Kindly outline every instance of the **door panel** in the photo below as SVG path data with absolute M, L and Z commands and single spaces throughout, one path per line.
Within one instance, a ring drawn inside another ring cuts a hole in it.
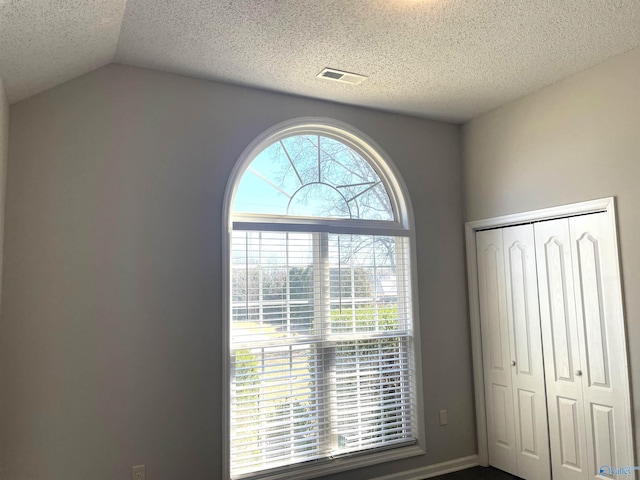
M 511 408 L 507 405 L 511 403 L 511 393 L 506 385 L 492 384 L 493 410 L 494 414 L 495 440 L 496 444 L 509 449 L 511 448 L 512 441 L 510 432 L 511 428 L 510 424 L 514 421 L 509 414 Z
M 582 319 L 586 344 L 586 367 L 587 379 L 589 386 L 597 386 L 611 389 L 607 346 L 605 317 L 602 302 L 602 283 L 598 240 L 588 234 L 584 234 L 577 242 L 577 274 L 575 278 L 579 280 L 579 294 L 582 299 L 581 309 L 579 313 Z
M 593 431 L 593 438 L 595 459 L 595 463 L 599 471 L 600 466 L 615 466 L 619 465 L 616 460 L 615 447 L 615 429 L 613 419 L 613 407 L 591 403 L 591 419 Z
M 534 229 L 532 225 L 523 225 L 503 229 L 503 240 L 504 244 L 507 309 L 507 315 L 510 332 L 510 347 L 515 363 L 512 368 L 517 461 L 517 475 L 530 480 L 548 480 L 550 476 L 550 467 L 546 402 L 543 357 L 540 323 L 535 255 Z
M 546 323 L 551 325 L 550 341 L 546 348 L 552 353 L 551 359 L 555 381 L 573 382 L 573 360 L 574 354 L 572 350 L 570 327 L 573 315 L 573 307 L 572 294 L 568 299 L 566 290 L 567 282 L 567 268 L 564 261 L 569 257 L 565 253 L 565 247 L 558 238 L 552 237 L 544 245 L 539 254 L 541 259 L 538 264 L 544 267 L 540 270 L 541 284 L 546 286 L 540 294 L 545 297 L 547 309 L 541 307 L 542 313 L 545 317 Z
M 482 344 L 486 403 L 487 407 L 487 425 L 489 460 L 491 465 L 513 474 L 517 474 L 517 468 L 515 450 L 515 428 L 510 359 L 508 323 L 506 309 L 502 230 L 492 230 L 477 233 L 476 237 Z
M 560 440 L 560 454 L 562 466 L 579 471 L 582 469 L 582 455 L 581 448 L 577 439 L 579 438 L 578 431 L 578 417 L 577 402 L 573 399 L 557 397 Z
M 576 318 L 574 288 L 572 277 L 571 243 L 567 218 L 539 223 L 534 226 L 537 257 L 540 310 L 546 377 L 546 385 L 551 455 L 551 467 L 554 480 L 568 480 L 587 479 L 593 471 L 585 462 L 587 455 L 581 377 L 575 374 L 580 363 L 579 338 Z
M 527 284 L 526 248 L 520 241 L 515 241 L 512 246 L 508 248 L 508 255 L 507 266 L 508 270 L 507 295 L 507 306 L 514 337 L 514 348 L 517 372 L 522 375 L 532 375 L 531 359 L 530 314 L 527 303 L 528 297 Z
M 537 431 L 536 424 L 536 407 L 540 400 L 534 392 L 519 389 L 518 393 L 519 429 L 520 447 L 519 451 L 536 459 L 539 459 L 539 449 L 538 445 L 540 436 L 540 432 Z

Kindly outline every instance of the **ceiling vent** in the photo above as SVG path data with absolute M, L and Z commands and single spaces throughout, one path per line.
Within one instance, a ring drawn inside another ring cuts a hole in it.
M 330 68 L 324 68 L 317 76 L 318 78 L 330 80 L 354 85 L 359 84 L 368 78 L 367 76 L 357 74 L 334 69 Z

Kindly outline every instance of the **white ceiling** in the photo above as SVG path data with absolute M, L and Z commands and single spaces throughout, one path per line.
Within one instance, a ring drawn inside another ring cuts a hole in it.
M 0 0 L 0 75 L 3 79 L 11 104 L 74 77 L 111 62 L 121 63 L 431 118 L 462 122 L 640 45 L 640 0 L 623 0 Z M 359 85 L 346 85 L 314 77 L 325 66 L 368 75 L 369 79 Z

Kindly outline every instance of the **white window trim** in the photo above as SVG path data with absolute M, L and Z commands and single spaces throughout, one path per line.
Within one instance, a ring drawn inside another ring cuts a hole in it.
M 417 272 L 417 254 L 413 210 L 408 194 L 408 190 L 396 167 L 380 146 L 364 133 L 345 123 L 331 119 L 319 117 L 302 117 L 280 123 L 265 131 L 250 143 L 240 156 L 228 180 L 224 196 L 222 240 L 223 260 L 223 287 L 222 318 L 223 344 L 222 353 L 223 413 L 222 479 L 230 480 L 230 374 L 230 313 L 231 297 L 230 280 L 231 276 L 230 263 L 231 238 L 234 222 L 251 223 L 252 228 L 267 229 L 274 223 L 288 223 L 280 218 L 273 218 L 274 222 L 264 223 L 265 216 L 231 215 L 231 210 L 240 178 L 257 153 L 279 139 L 295 134 L 312 133 L 332 137 L 354 149 L 365 158 L 373 160 L 370 164 L 381 179 L 390 197 L 391 204 L 397 221 L 363 221 L 368 226 L 361 231 L 371 234 L 382 235 L 405 235 L 409 237 L 411 261 L 410 269 L 412 297 L 414 360 L 416 397 L 415 426 L 416 442 L 410 445 L 371 453 L 361 452 L 352 456 L 335 458 L 296 466 L 286 470 L 260 474 L 260 480 L 303 480 L 405 458 L 425 454 L 425 438 L 420 323 Z M 297 219 L 295 224 L 289 224 L 286 228 L 303 229 L 305 225 L 313 226 L 314 230 L 342 233 L 348 228 L 350 233 L 354 233 L 354 220 L 336 219 Z M 282 230 L 285 225 L 278 225 L 277 230 Z M 346 222 L 352 227 L 345 227 Z

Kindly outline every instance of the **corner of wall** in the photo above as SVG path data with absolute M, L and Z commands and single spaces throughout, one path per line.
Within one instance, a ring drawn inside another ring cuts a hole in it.
M 0 76 L 0 301 L 2 297 L 1 291 L 2 283 L 2 267 L 4 236 L 4 217 L 5 205 L 6 177 L 8 158 L 9 130 L 9 105 L 2 79 Z

